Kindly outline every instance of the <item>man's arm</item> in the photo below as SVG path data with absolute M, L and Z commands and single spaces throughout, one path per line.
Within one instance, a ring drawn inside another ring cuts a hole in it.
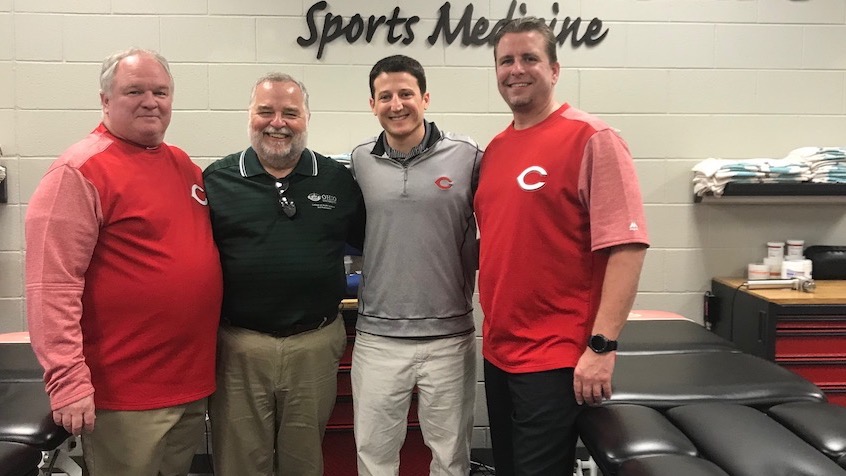
M 357 205 L 348 233 L 346 240 L 347 244 L 359 251 L 359 256 L 363 252 L 366 226 L 366 208 L 362 192 L 355 177 L 355 172 L 353 163 L 351 159 L 349 171 L 353 178 L 353 181 L 351 185 L 353 189 L 352 194 L 356 197 Z
M 362 199 L 358 206 L 350 228 L 346 242 L 353 248 L 358 251 L 359 256 L 364 249 L 364 244 L 366 225 L 366 208 Z
M 98 195 L 93 185 L 74 168 L 59 166 L 48 171 L 30 201 L 26 218 L 26 294 L 28 327 L 34 351 L 45 371 L 44 377 L 55 422 L 74 434 L 93 429 L 94 421 L 93 388 L 89 369 L 83 355 L 83 338 L 80 324 L 85 273 L 97 242 L 102 218 Z
M 639 278 L 646 252 L 646 244 L 635 243 L 615 246 L 610 249 L 597 316 L 591 334 L 601 334 L 612 340 L 616 340 L 626 322 L 637 292 Z M 574 371 L 574 386 L 575 398 L 579 404 L 587 403 L 591 405 L 599 404 L 605 398 L 611 398 L 611 381 L 617 352 L 598 354 L 588 348 L 581 357 Z

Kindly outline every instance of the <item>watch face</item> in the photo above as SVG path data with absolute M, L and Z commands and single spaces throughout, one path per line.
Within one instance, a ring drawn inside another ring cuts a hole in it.
M 606 338 L 600 334 L 591 336 L 589 344 L 592 350 L 599 353 L 604 352 L 606 349 L 608 342 Z
M 608 338 L 601 334 L 591 335 L 589 342 L 589 346 L 594 352 L 599 353 L 604 353 L 613 351 L 617 350 L 617 341 L 608 339 Z

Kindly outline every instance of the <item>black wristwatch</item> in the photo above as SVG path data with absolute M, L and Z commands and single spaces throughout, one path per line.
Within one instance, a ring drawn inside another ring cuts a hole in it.
M 617 340 L 611 340 L 607 338 L 601 334 L 597 334 L 591 336 L 589 340 L 589 348 L 596 353 L 600 354 L 609 352 L 617 350 L 618 344 Z

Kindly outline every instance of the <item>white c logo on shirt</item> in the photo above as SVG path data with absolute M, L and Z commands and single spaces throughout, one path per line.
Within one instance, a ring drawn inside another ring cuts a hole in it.
M 543 187 L 546 182 L 542 181 L 538 181 L 530 184 L 526 182 L 526 178 L 528 174 L 532 173 L 536 173 L 545 178 L 548 174 L 542 167 L 538 166 L 530 166 L 521 173 L 517 178 L 518 185 L 523 189 L 527 191 L 535 191 Z
M 196 184 L 193 184 L 191 191 L 191 196 L 199 203 L 204 206 L 208 206 L 208 200 L 206 196 L 203 188 Z M 202 193 L 202 197 L 201 199 L 200 193 Z

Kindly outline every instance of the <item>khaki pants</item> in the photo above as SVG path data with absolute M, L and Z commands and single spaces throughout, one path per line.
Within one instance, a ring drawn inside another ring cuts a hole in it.
M 288 337 L 280 338 L 233 326 L 221 326 L 219 333 L 219 355 L 217 367 L 217 390 L 210 403 L 215 476 L 319 476 L 323 475 L 322 441 L 326 425 L 334 406 L 337 390 L 337 368 L 347 342 L 342 318 L 323 328 Z
M 195 452 L 203 440 L 205 428 L 206 398 L 191 403 L 161 409 L 140 411 L 122 411 L 96 410 L 96 420 L 94 432 L 82 436 L 83 455 L 88 476 L 184 476 L 188 474 Z
M 414 387 L 418 389 L 418 416 L 424 441 L 432 453 L 429 476 L 464 476 L 470 473 L 470 450 L 473 426 L 476 379 L 476 338 L 474 334 L 427 340 L 388 338 L 357 332 L 353 353 L 351 374 L 354 408 L 354 431 L 357 449 L 358 475 L 363 476 L 387 476 L 399 474 L 400 450 L 406 438 L 407 417 Z

